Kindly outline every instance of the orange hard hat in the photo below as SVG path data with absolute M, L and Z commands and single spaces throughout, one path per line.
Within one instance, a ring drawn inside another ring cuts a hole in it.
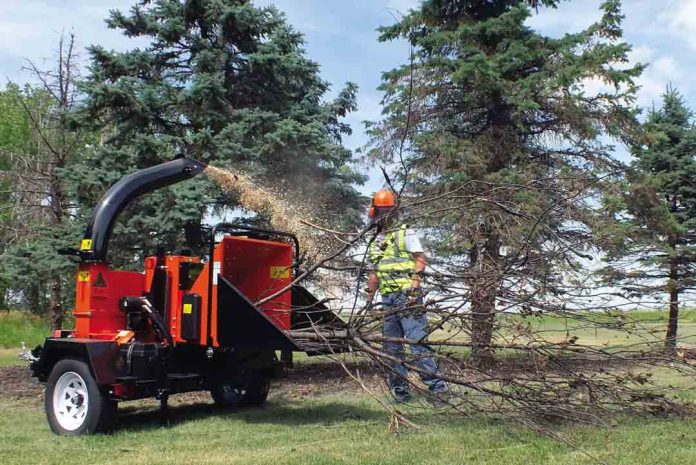
M 372 219 L 376 216 L 377 210 L 375 209 L 388 209 L 396 207 L 396 198 L 394 194 L 390 190 L 386 189 L 381 189 L 374 194 L 371 206 L 369 210 L 369 215 Z
M 387 207 L 387 208 L 396 206 L 396 199 L 393 193 L 389 190 L 385 189 L 381 189 L 374 194 L 372 204 L 375 207 Z

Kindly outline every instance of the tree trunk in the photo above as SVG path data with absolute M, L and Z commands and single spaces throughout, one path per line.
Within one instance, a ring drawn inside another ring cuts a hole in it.
M 2 285 L 0 285 L 0 310 L 5 310 L 9 311 L 9 308 L 7 304 L 6 298 L 7 290 L 6 286 Z
M 58 150 L 50 150 L 51 161 L 48 175 L 51 213 L 50 222 L 53 230 L 58 231 L 63 222 L 65 190 L 57 170 L 64 168 L 70 148 L 67 140 L 68 130 L 67 113 L 70 109 L 69 99 L 71 95 L 72 75 L 71 64 L 74 38 L 71 34 L 66 55 L 62 36 L 59 43 L 59 66 L 57 80 L 59 92 L 56 97 L 59 116 L 57 124 L 58 136 L 56 141 Z M 60 272 L 52 271 L 47 282 L 49 288 L 48 311 L 48 317 L 52 330 L 62 329 L 64 317 L 63 298 L 63 293 Z
M 668 287 L 670 297 L 669 310 L 669 318 L 665 342 L 665 348 L 667 352 L 672 354 L 676 353 L 678 323 L 679 305 L 679 289 L 677 257 L 670 258 L 669 280 Z
M 30 310 L 33 314 L 42 315 L 45 309 L 42 309 L 41 289 L 39 284 L 30 284 L 25 291 L 25 298 Z
M 491 233 L 486 240 L 482 251 L 478 254 L 475 271 L 477 275 L 472 290 L 472 330 L 471 334 L 472 350 L 472 360 L 477 366 L 484 367 L 489 366 L 493 363 L 494 352 L 491 347 L 496 311 L 496 299 L 499 282 L 497 273 L 500 256 L 500 240 L 497 235 Z
M 48 316 L 52 330 L 62 329 L 62 326 L 64 318 L 64 311 L 62 303 L 62 286 L 60 276 L 52 276 L 49 285 L 49 295 Z
M 52 330 L 62 329 L 64 317 L 63 298 L 63 293 L 60 272 L 52 271 L 48 281 L 49 292 L 48 307 L 48 317 Z M 64 192 L 61 184 L 54 170 L 50 170 L 51 182 L 51 198 L 50 202 L 52 215 L 51 220 L 52 228 L 57 229 L 62 223 L 64 214 L 63 207 L 63 200 Z M 55 164 L 58 167 L 62 167 L 61 160 L 57 160 Z
M 668 291 L 670 296 L 669 313 L 669 318 L 665 341 L 665 348 L 668 353 L 672 354 L 676 354 L 679 305 L 679 281 L 678 264 L 677 247 L 679 240 L 678 234 L 670 234 L 669 239 L 669 244 L 671 255 L 669 262 L 669 274 Z M 671 200 L 671 210 L 674 214 L 677 210 L 677 197 L 673 196 Z

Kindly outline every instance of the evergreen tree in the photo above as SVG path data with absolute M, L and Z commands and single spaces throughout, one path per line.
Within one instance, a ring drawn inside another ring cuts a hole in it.
M 253 175 L 281 193 L 292 192 L 297 199 L 319 198 L 324 211 L 356 220 L 359 209 L 359 197 L 351 185 L 364 179 L 351 168 L 351 152 L 341 145 L 341 138 L 351 131 L 340 119 L 355 108 L 355 86 L 349 83 L 332 102 L 324 101 L 330 86 L 319 77 L 319 66 L 304 55 L 303 36 L 286 23 L 285 17 L 275 7 L 259 8 L 247 0 L 142 0 L 126 14 L 114 10 L 107 21 L 109 27 L 121 30 L 125 35 L 149 41 L 146 46 L 121 53 L 91 46 L 91 73 L 83 88 L 86 98 L 80 124 L 103 131 L 103 143 L 74 175 L 82 180 L 84 204 L 93 203 L 109 185 L 131 171 L 168 160 L 180 153 L 226 168 Z M 150 253 L 156 243 L 170 249 L 182 243 L 181 229 L 194 233 L 207 212 L 221 197 L 220 191 L 201 177 L 151 194 L 126 212 L 124 221 L 114 238 L 112 258 L 134 257 L 132 252 L 124 253 L 134 243 L 143 244 Z M 195 246 L 196 234 L 188 235 L 188 245 Z M 235 199 L 226 198 L 222 203 L 235 207 Z
M 696 126 L 692 112 L 686 107 L 682 98 L 676 90 L 669 88 L 663 96 L 662 108 L 650 111 L 643 126 L 646 136 L 643 144 L 633 146 L 634 160 L 622 193 L 606 197 L 607 214 L 615 226 L 605 231 L 609 246 L 607 260 L 611 263 L 602 270 L 608 284 L 619 284 L 629 297 L 640 298 L 667 293 L 669 301 L 669 321 L 665 339 L 666 350 L 676 350 L 680 297 L 696 285 Z
M 531 13 L 527 0 L 427 0 L 396 24 L 382 29 L 382 41 L 404 38 L 412 45 L 411 62 L 384 74 L 385 120 L 372 126 L 373 157 L 400 161 L 399 180 L 404 183 L 406 196 L 418 196 L 413 220 L 434 229 L 435 254 L 451 258 L 439 267 L 449 278 L 441 283 L 441 293 L 468 288 L 471 307 L 471 334 L 473 357 L 480 363 L 490 362 L 497 304 L 526 311 L 564 310 L 562 273 L 571 272 L 593 240 L 587 229 L 597 214 L 589 198 L 597 194 L 602 178 L 616 168 L 609 148 L 601 143 L 600 136 L 627 137 L 634 123 L 634 78 L 640 74 L 642 66 L 626 66 L 629 46 L 621 41 L 620 1 L 604 1 L 600 20 L 585 30 L 555 38 L 545 36 L 526 25 Z M 590 80 L 601 81 L 608 90 L 589 96 L 582 86 Z M 539 0 L 537 7 L 557 7 L 557 0 Z

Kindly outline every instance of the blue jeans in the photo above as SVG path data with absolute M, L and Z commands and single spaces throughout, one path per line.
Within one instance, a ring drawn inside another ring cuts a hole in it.
M 390 312 L 385 318 L 383 325 L 383 335 L 387 337 L 400 338 L 425 342 L 427 338 L 427 319 L 424 311 L 408 310 L 407 305 L 409 298 L 405 292 L 396 292 L 383 295 L 382 302 L 386 310 Z M 420 344 L 409 344 L 411 353 L 415 356 L 413 362 L 419 369 L 419 376 L 432 392 L 442 392 L 447 389 L 445 384 L 437 375 L 438 368 L 429 348 Z M 398 388 L 408 390 L 407 369 L 402 363 L 393 363 L 388 378 L 388 382 L 390 389 Z M 404 361 L 404 348 L 402 343 L 384 341 L 384 351 Z M 422 305 L 422 296 L 416 303 Z

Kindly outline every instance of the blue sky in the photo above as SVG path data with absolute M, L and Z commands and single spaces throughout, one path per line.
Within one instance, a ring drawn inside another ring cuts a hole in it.
M 380 114 L 380 94 L 376 89 L 379 84 L 381 73 L 407 61 L 408 49 L 404 43 L 377 43 L 376 27 L 392 23 L 399 14 L 417 6 L 419 1 L 413 0 L 256 0 L 259 5 L 273 4 L 286 13 L 290 23 L 305 34 L 307 54 L 321 65 L 323 77 L 338 89 L 347 81 L 356 82 L 360 87 L 359 110 L 347 119 L 356 133 L 345 141 L 353 149 L 366 143 L 361 121 L 378 119 Z M 103 20 L 110 8 L 127 9 L 135 0 L 0 0 L 2 14 L 0 18 L 0 79 L 24 83 L 31 77 L 21 70 L 25 58 L 39 65 L 51 65 L 50 59 L 60 32 L 74 30 L 80 47 L 97 42 L 108 48 L 125 49 L 132 45 L 129 39 L 105 27 Z M 648 106 L 657 101 L 669 82 L 679 89 L 690 104 L 696 107 L 696 59 L 696 0 L 624 0 L 625 39 L 633 45 L 632 60 L 651 64 L 639 81 L 642 86 L 638 101 L 641 105 Z M 583 28 L 599 17 L 599 0 L 570 0 L 562 3 L 558 10 L 541 10 L 530 21 L 530 25 L 552 36 L 557 36 Z M 369 192 L 382 182 L 372 171 L 372 180 L 364 189 Z M 85 62 L 88 56 L 84 52 L 81 57 Z

